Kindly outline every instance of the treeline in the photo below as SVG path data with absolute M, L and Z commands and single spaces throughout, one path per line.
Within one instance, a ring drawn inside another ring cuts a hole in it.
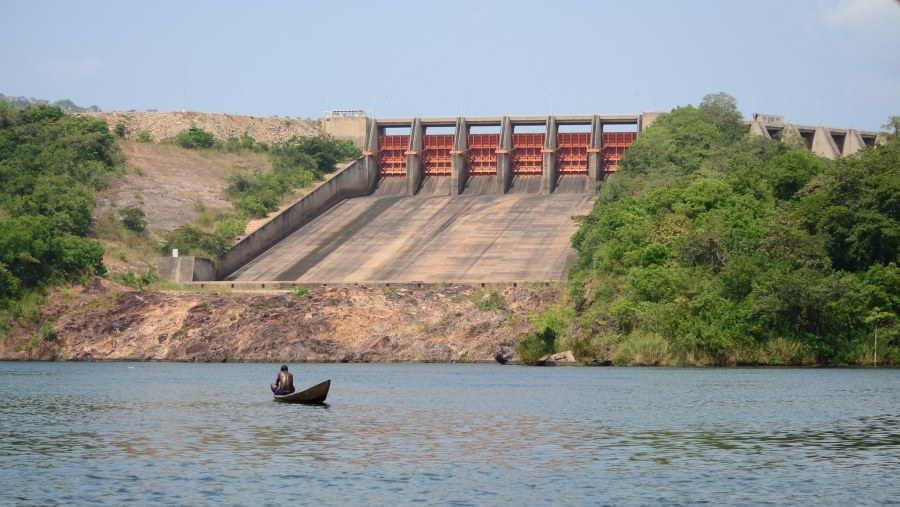
M 103 246 L 87 237 L 95 205 L 95 192 L 103 188 L 108 177 L 121 171 L 123 159 L 114 139 L 109 133 L 106 122 L 88 117 L 66 115 L 59 107 L 43 105 L 31 106 L 21 110 L 9 102 L 0 101 L 0 327 L 9 328 L 11 319 L 36 310 L 35 301 L 46 286 L 106 272 L 102 263 Z
M 23 109 L 27 107 L 36 106 L 45 106 L 47 105 L 57 107 L 66 112 L 74 113 L 77 112 L 100 112 L 101 110 L 98 106 L 94 105 L 87 107 L 82 107 L 77 105 L 70 100 L 66 99 L 59 100 L 52 103 L 46 100 L 31 98 L 6 96 L 0 93 L 0 102 L 10 104 L 19 109 Z
M 897 316 L 900 309 L 900 139 L 893 135 L 886 145 L 863 150 L 859 155 L 832 162 L 788 144 L 747 135 L 734 99 L 724 93 L 707 96 L 699 107 L 682 107 L 662 116 L 631 145 L 617 173 L 609 178 L 572 241 L 579 257 L 569 276 L 571 306 L 541 318 L 541 331 L 520 341 L 520 351 L 530 358 L 539 352 L 572 347 L 585 362 L 661 365 L 863 365 L 900 363 L 900 335 Z

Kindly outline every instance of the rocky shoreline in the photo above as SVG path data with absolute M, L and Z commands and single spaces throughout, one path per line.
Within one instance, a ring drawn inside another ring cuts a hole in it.
M 420 288 L 360 287 L 348 288 L 314 287 L 305 292 L 260 294 L 132 290 L 96 277 L 84 287 L 69 287 L 53 293 L 44 311 L 45 321 L 53 323 L 54 336 L 42 336 L 39 328 L 17 328 L 0 345 L 0 360 L 142 361 L 265 362 L 493 362 L 498 353 L 516 363 L 513 347 L 520 333 L 532 331 L 530 316 L 553 305 L 560 295 L 557 288 L 509 288 L 497 291 L 505 303 L 501 306 L 483 304 L 489 293 L 464 286 Z

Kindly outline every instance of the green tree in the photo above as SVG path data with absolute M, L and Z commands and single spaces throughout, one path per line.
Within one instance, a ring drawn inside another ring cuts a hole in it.
M 136 141 L 140 143 L 152 143 L 154 140 L 152 134 L 147 129 L 143 129 L 138 132 L 136 137 Z
M 184 148 L 192 149 L 203 148 L 212 148 L 215 144 L 215 138 L 213 134 L 198 127 L 193 126 L 188 129 L 180 131 L 174 138 L 175 143 Z
M 716 129 L 723 133 L 729 140 L 734 141 L 746 133 L 750 129 L 742 123 L 742 115 L 738 109 L 736 99 L 732 96 L 723 92 L 713 94 L 709 94 L 704 97 L 698 109 L 702 119 L 714 125 Z
M 884 265 L 900 260 L 900 174 L 900 142 L 895 138 L 886 145 L 861 152 L 859 156 L 845 158 L 838 161 L 824 173 L 818 181 L 804 192 L 798 205 L 802 217 L 811 232 L 824 235 L 828 252 L 836 267 L 853 271 L 865 269 L 874 262 Z
M 145 212 L 142 209 L 134 207 L 122 208 L 118 213 L 124 227 L 138 234 L 144 233 L 147 223 Z
M 881 128 L 883 129 L 885 133 L 888 140 L 894 139 L 900 130 L 900 116 L 891 116 L 887 123 L 883 124 Z
M 515 349 L 523 364 L 530 365 L 534 365 L 540 357 L 553 352 L 556 338 L 556 332 L 548 326 L 542 330 L 537 332 L 529 333 L 520 336 L 516 344 Z

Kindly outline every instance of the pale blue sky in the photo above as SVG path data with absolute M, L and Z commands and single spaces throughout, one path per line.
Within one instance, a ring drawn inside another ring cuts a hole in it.
M 698 104 L 706 93 L 724 91 L 736 97 L 746 118 L 754 111 L 786 115 L 788 121 L 875 130 L 891 115 L 900 115 L 900 4 L 897 0 L 599 1 L 298 1 L 94 1 L 0 0 L 4 22 L 0 34 L 0 93 L 98 106 L 105 110 L 187 110 L 264 116 L 319 117 L 325 109 L 373 109 L 376 116 L 423 116 L 624 113 L 670 109 L 677 105 Z

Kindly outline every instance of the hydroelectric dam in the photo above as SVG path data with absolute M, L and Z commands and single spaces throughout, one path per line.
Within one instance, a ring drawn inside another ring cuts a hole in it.
M 337 112 L 322 120 L 324 132 L 362 145 L 364 155 L 237 243 L 214 267 L 197 258 L 167 258 L 159 268 L 176 281 L 239 289 L 282 289 L 296 285 L 421 284 L 514 285 L 528 283 L 551 283 L 563 280 L 576 255 L 569 242 L 577 227 L 573 217 L 590 213 L 598 182 L 616 171 L 623 153 L 658 114 L 376 119 L 353 112 Z M 834 159 L 875 143 L 875 133 L 777 124 L 778 116 L 754 116 L 750 132 L 776 138 L 782 130 L 796 130 L 810 148 Z

